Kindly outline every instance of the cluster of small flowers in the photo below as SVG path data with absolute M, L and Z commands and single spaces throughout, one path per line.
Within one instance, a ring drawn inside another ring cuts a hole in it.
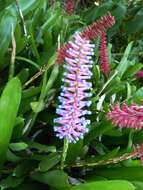
M 93 95 L 88 91 L 92 88 L 92 86 L 91 82 L 86 82 L 91 78 L 92 74 L 90 70 L 92 67 L 93 62 L 92 62 L 91 58 L 94 53 L 94 45 L 89 43 L 91 41 L 81 38 L 80 33 L 76 33 L 73 35 L 73 39 L 69 42 L 70 48 L 66 51 L 66 55 L 65 60 L 68 63 L 64 65 L 65 71 L 63 80 L 64 84 L 62 87 L 62 91 L 59 97 L 60 104 L 62 104 L 57 107 L 56 113 L 61 116 L 53 121 L 61 125 L 59 126 L 55 126 L 54 129 L 57 133 L 57 135 L 60 139 L 64 138 L 68 139 L 69 142 L 75 142 L 81 138 L 83 138 L 83 135 L 88 132 L 87 125 L 90 124 L 90 120 L 85 119 L 84 115 L 90 114 L 92 113 L 85 108 L 91 106 L 91 101 L 86 100 Z
M 115 22 L 115 20 L 113 16 L 109 13 L 108 14 L 102 17 L 95 22 L 84 29 L 82 33 L 81 31 L 81 38 L 83 39 L 92 40 L 99 36 L 101 36 L 102 33 L 107 31 L 107 29 L 109 29 Z M 63 62 L 66 55 L 66 50 L 70 49 L 69 48 L 69 43 L 62 45 L 61 47 L 58 51 L 57 53 L 58 53 L 56 62 L 59 64 Z M 104 47 L 106 43 L 106 38 L 104 38 Z
M 101 34 L 100 40 L 101 38 L 100 45 L 100 66 L 102 73 L 107 74 L 109 73 L 110 69 L 109 67 L 108 56 L 106 43 L 107 39 L 106 41 L 106 33 L 103 31 Z
M 54 123 L 59 125 L 54 127 L 55 132 L 56 131 L 57 135 L 60 139 L 65 138 L 70 142 L 75 142 L 81 138 L 83 138 L 84 134 L 88 132 L 87 124 L 90 124 L 90 120 L 86 119 L 84 116 L 92 113 L 85 108 L 91 106 L 91 102 L 87 99 L 93 95 L 88 91 L 92 88 L 92 84 L 87 80 L 90 80 L 92 75 L 91 70 L 93 62 L 92 61 L 92 55 L 94 55 L 94 45 L 89 42 L 99 35 L 103 34 L 107 29 L 113 25 L 115 21 L 109 12 L 106 16 L 104 16 L 96 22 L 89 26 L 84 31 L 80 33 L 76 32 L 73 36 L 72 40 L 62 46 L 58 52 L 58 54 L 56 62 L 59 63 L 63 62 L 65 59 L 66 63 L 64 66 L 66 71 L 63 78 L 64 85 L 62 87 L 62 91 L 59 97 L 60 104 L 55 112 L 60 116 L 58 118 L 54 119 Z M 103 36 L 103 48 L 101 44 L 101 50 L 102 58 L 104 58 L 104 64 L 107 63 L 106 44 L 106 36 Z
M 127 104 L 125 103 L 120 107 L 119 103 L 114 106 L 112 106 L 111 110 L 108 114 L 107 112 L 107 118 L 111 120 L 113 124 L 114 124 L 122 128 L 133 128 L 139 130 L 143 128 L 143 106 L 139 106 L 135 104 L 133 104 L 129 106 L 125 105 Z
M 67 50 L 72 47 L 71 46 L 69 43 L 65 43 L 67 44 L 62 45 L 58 51 L 57 60 L 56 58 L 56 63 L 59 64 L 63 62 L 66 56 L 67 58 L 68 55 Z
M 82 33 L 81 37 L 82 37 L 88 40 L 92 40 L 96 38 L 98 36 L 103 32 L 106 32 L 107 30 L 108 29 L 114 25 L 115 24 L 115 20 L 113 16 L 109 13 L 107 15 L 103 16 L 98 20 L 91 25 L 85 28 L 85 29 Z
M 121 106 L 121 108 L 119 104 L 114 105 L 109 113 L 107 113 L 107 118 L 111 120 L 114 125 L 116 125 L 121 128 L 132 128 L 136 130 L 139 130 L 143 128 L 143 106 L 139 106 L 135 104 L 133 104 L 129 106 L 125 105 L 127 104 L 125 103 Z M 143 164 L 143 144 L 138 145 L 134 146 L 134 150 L 131 154 L 131 157 L 134 158 L 140 158 L 140 159 Z

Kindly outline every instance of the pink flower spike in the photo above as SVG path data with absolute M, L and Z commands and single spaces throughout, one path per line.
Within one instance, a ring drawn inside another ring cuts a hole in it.
M 61 139 L 65 138 L 71 143 L 76 143 L 78 140 L 83 138 L 88 131 L 88 125 L 90 124 L 90 120 L 86 119 L 85 115 L 89 115 L 92 113 L 86 108 L 90 107 L 92 102 L 88 99 L 93 95 L 90 91 L 92 87 L 92 83 L 88 81 L 92 76 L 91 68 L 93 64 L 91 59 L 94 51 L 94 44 L 92 44 L 86 39 L 80 37 L 80 33 L 76 32 L 73 36 L 71 40 L 68 44 L 71 46 L 65 52 L 61 52 L 62 54 L 61 58 L 63 58 L 62 56 L 65 56 L 65 66 L 64 64 L 65 71 L 63 75 L 61 91 L 59 98 L 59 104 L 56 110 L 57 115 L 58 113 L 58 118 L 54 119 L 55 126 L 54 131 L 56 132 L 56 136 Z M 67 49 L 67 46 L 63 47 Z
M 57 53 L 58 55 L 57 56 L 56 63 L 59 64 L 63 62 L 66 56 L 67 58 L 68 56 L 67 50 L 71 47 L 73 47 L 69 44 L 71 43 L 65 43 L 67 44 L 62 45 L 58 51 Z
M 65 7 L 65 12 L 70 15 L 72 15 L 74 13 L 76 2 L 75 4 L 75 0 L 67 0 Z
M 91 25 L 85 28 L 83 32 L 82 31 L 80 35 L 77 39 L 78 41 L 78 45 L 82 45 L 83 41 L 85 40 L 89 40 L 89 41 L 94 39 L 98 36 L 99 36 L 105 31 L 112 26 L 115 22 L 115 20 L 113 16 L 109 13 L 108 14 L 102 17 Z M 70 40 L 70 42 L 66 43 L 62 46 L 61 47 L 57 52 L 57 56 L 56 63 L 58 64 L 62 63 L 65 59 L 66 58 L 74 58 L 66 51 L 68 50 L 72 47 L 74 46 L 74 49 L 78 51 L 79 50 L 77 44 L 73 44 Z M 92 44 L 87 44 L 83 49 L 83 51 L 87 51 L 92 50 L 93 46 Z M 77 43 L 76 40 L 75 42 Z M 93 53 L 92 51 L 91 54 Z M 75 59 L 75 56 L 74 57 Z
M 141 70 L 137 72 L 135 76 L 137 77 L 135 78 L 143 78 L 143 70 Z
M 134 104 L 130 106 L 127 106 L 125 102 L 120 108 L 120 105 L 118 104 L 114 105 L 109 113 L 107 113 L 107 118 L 112 121 L 113 124 L 119 126 L 121 128 L 132 128 L 138 130 L 142 129 L 143 127 L 143 106 L 139 106 Z
M 101 70 L 104 74 L 108 74 L 110 69 L 109 66 L 108 58 L 108 54 L 106 44 L 107 43 L 106 40 L 106 33 L 104 32 L 102 32 L 101 35 L 100 50 L 100 66 Z
M 88 40 L 92 40 L 94 39 L 104 31 L 105 31 L 111 27 L 111 26 L 115 24 L 115 20 L 113 16 L 109 13 L 108 14 L 102 17 L 91 25 L 85 28 L 85 30 L 83 31 L 81 36 L 86 39 Z

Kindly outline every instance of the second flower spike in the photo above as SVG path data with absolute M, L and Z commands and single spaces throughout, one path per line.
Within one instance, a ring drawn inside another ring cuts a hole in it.
M 139 130 L 143 128 L 143 106 L 139 106 L 135 104 L 129 106 L 125 103 L 120 107 L 119 104 L 117 104 L 114 106 L 113 106 L 111 111 L 107 114 L 107 118 L 111 120 L 113 124 L 114 124 L 122 128 L 133 128 L 137 130 Z

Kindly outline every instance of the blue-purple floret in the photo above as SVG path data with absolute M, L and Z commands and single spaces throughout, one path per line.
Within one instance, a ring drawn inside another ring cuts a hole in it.
M 56 112 L 59 116 L 58 118 L 54 119 L 54 123 L 59 125 L 54 127 L 55 132 L 57 137 L 61 139 L 66 138 L 70 142 L 75 142 L 83 138 L 88 131 L 87 125 L 91 122 L 83 116 L 89 115 L 92 113 L 86 109 L 90 106 L 92 102 L 88 99 L 93 95 L 90 91 L 92 87 L 92 83 L 88 81 L 92 78 L 92 73 L 90 70 L 93 64 L 92 57 L 94 53 L 94 45 L 89 43 L 91 41 L 81 38 L 80 33 L 75 33 L 73 37 L 72 41 L 70 41 L 70 48 L 67 50 L 65 60 L 66 64 L 64 65 L 65 71 L 63 75 L 63 85 L 61 88 L 61 92 L 59 97 L 58 97 L 60 104 L 56 110 Z

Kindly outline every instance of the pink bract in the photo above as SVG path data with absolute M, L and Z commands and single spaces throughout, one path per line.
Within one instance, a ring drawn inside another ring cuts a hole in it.
M 107 74 L 108 74 L 110 70 L 109 65 L 108 58 L 108 54 L 106 44 L 107 43 L 106 40 L 106 33 L 104 32 L 101 33 L 100 49 L 100 66 L 102 73 Z
M 119 126 L 117 127 L 126 128 L 132 128 L 138 130 L 143 128 L 143 106 L 139 106 L 135 104 L 129 106 L 125 103 L 121 106 L 118 104 L 112 107 L 111 111 L 107 114 L 107 118 L 112 121 L 113 124 Z

